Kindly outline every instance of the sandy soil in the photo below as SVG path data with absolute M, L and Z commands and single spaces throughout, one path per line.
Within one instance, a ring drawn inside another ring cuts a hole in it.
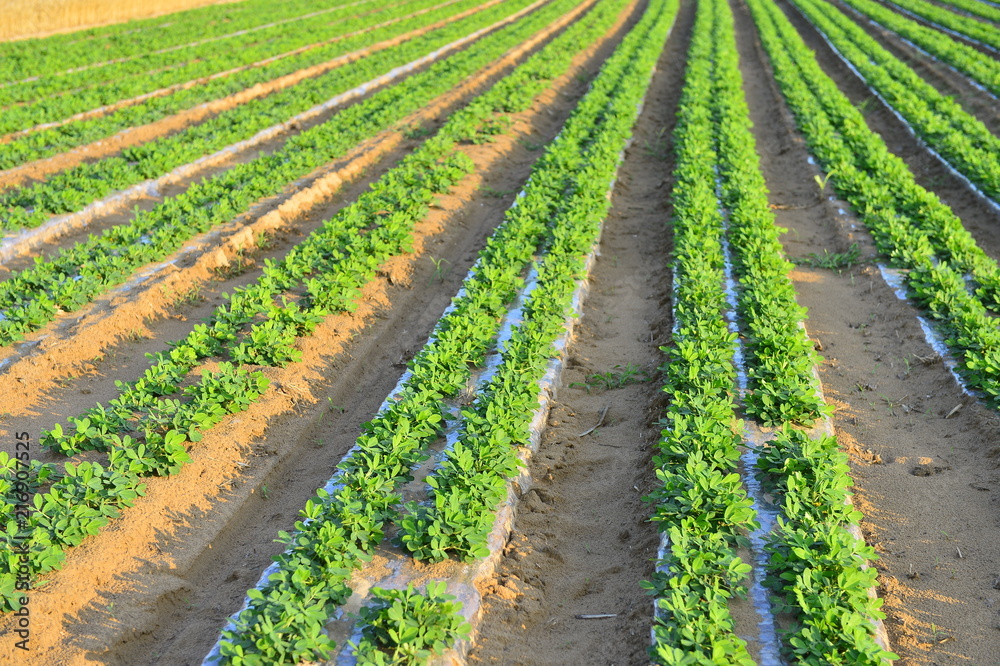
M 175 12 L 209 5 L 234 3 L 240 0 L 171 0 L 153 5 L 133 0 L 108 0 L 98 3 L 88 0 L 50 0 L 43 2 L 36 0 L 5 0 L 1 6 L 6 16 L 17 19 L 0 24 L 0 40 L 15 40 L 46 37 L 50 35 L 98 27 L 130 20 L 156 17 Z
M 856 504 L 865 515 L 862 527 L 866 540 L 878 550 L 879 594 L 885 599 L 886 623 L 892 648 L 902 657 L 896 664 L 991 664 L 1000 650 L 995 584 L 1000 562 L 995 546 L 1000 488 L 996 457 L 1000 450 L 996 415 L 965 396 L 923 337 L 913 309 L 884 284 L 874 263 L 867 261 L 843 272 L 801 267 L 792 274 L 801 304 L 809 309 L 807 328 L 825 360 L 820 373 L 827 398 L 836 408 L 834 422 L 841 445 L 851 454 Z M 789 256 L 845 251 L 852 242 L 858 242 L 866 259 L 873 255 L 873 244 L 854 217 L 837 213 L 843 203 L 820 200 L 812 166 L 775 87 L 745 8 L 738 6 L 737 23 L 749 104 L 778 223 L 791 231 L 783 238 Z M 958 211 L 970 229 L 996 225 L 997 219 L 956 181 L 943 178 L 890 113 L 876 107 L 868 117 L 870 125 L 886 137 L 891 149 L 906 156 L 923 184 L 938 183 L 934 189 L 946 200 L 969 203 Z M 856 103 L 867 97 L 808 29 L 806 42 L 819 53 L 821 63 Z M 992 235 L 976 234 L 981 245 L 995 257 L 999 246 Z M 797 27 L 805 25 L 789 12 Z
M 519 504 L 517 521 L 497 578 L 483 586 L 489 598 L 479 640 L 468 661 L 473 664 L 644 664 L 651 623 L 652 601 L 638 584 L 651 575 L 659 539 L 654 525 L 647 521 L 650 511 L 641 499 L 657 484 L 650 459 L 660 431 L 656 426 L 660 396 L 657 367 L 663 361 L 657 345 L 667 342 L 670 330 L 669 215 L 667 195 L 673 159 L 668 144 L 673 125 L 695 6 L 684 3 L 655 74 L 613 195 L 613 207 L 602 231 L 600 255 L 591 274 L 591 287 L 543 441 L 530 469 L 536 485 Z M 579 619 L 577 615 L 614 614 L 607 619 Z M 590 434 L 581 435 L 603 420 L 603 425 Z
M 95 161 L 118 153 L 125 148 L 145 143 L 177 133 L 191 126 L 205 122 L 226 111 L 253 100 L 264 97 L 361 59 L 371 54 L 397 45 L 496 4 L 500 0 L 492 0 L 479 6 L 398 36 L 297 71 L 265 83 L 260 83 L 238 93 L 205 103 L 146 125 L 130 128 L 114 135 L 51 157 L 34 161 L 0 173 L 0 190 L 42 180 L 48 175 L 69 169 L 81 163 Z M 126 106 L 136 104 L 151 97 L 167 95 L 174 91 L 193 87 L 219 77 L 212 75 L 166 88 L 74 117 L 80 119 L 106 115 Z M 28 132 L 19 132 L 0 138 L 4 142 Z M 257 65 L 248 65 L 224 73 L 231 74 Z M 292 54 L 311 49 L 318 44 L 298 49 Z M 342 36 L 321 44 L 333 43 L 347 36 Z M 409 16 L 385 23 L 396 22 Z
M 820 372 L 827 398 L 836 408 L 834 423 L 839 440 L 851 456 L 857 504 L 864 513 L 863 536 L 880 552 L 878 592 L 885 600 L 891 647 L 901 655 L 900 664 L 986 664 L 1000 652 L 995 584 L 1000 560 L 993 545 L 1000 499 L 997 416 L 966 397 L 924 339 L 913 308 L 903 302 L 884 284 L 872 260 L 875 248 L 857 220 L 837 213 L 844 203 L 821 199 L 806 150 L 778 93 L 745 7 L 735 6 L 745 87 L 778 224 L 789 229 L 783 241 L 789 256 L 845 251 L 856 241 L 862 248 L 863 264 L 842 272 L 800 266 L 791 276 L 808 311 L 807 329 L 825 360 Z M 532 472 L 540 482 L 538 495 L 529 492 L 494 593 L 480 646 L 471 654 L 474 663 L 535 664 L 551 663 L 642 664 L 648 618 L 634 618 L 635 599 L 607 563 L 633 558 L 613 541 L 618 528 L 631 546 L 644 515 L 622 495 L 630 486 L 642 488 L 650 474 L 640 453 L 658 434 L 648 426 L 656 411 L 655 382 L 602 392 L 567 385 L 559 399 L 563 404 Z M 632 254 L 626 271 L 612 278 L 617 298 L 591 298 L 573 359 L 586 358 L 574 381 L 628 362 L 656 366 L 655 345 L 635 345 L 634 338 L 652 312 L 663 320 L 667 275 L 651 286 L 640 277 L 661 272 L 665 257 L 652 267 Z M 875 109 L 876 128 L 917 167 L 921 180 L 952 203 L 994 257 L 998 244 L 986 227 L 997 223 L 992 214 L 916 144 L 886 109 Z M 630 202 L 643 213 L 631 213 L 632 243 L 645 250 L 658 244 L 652 239 L 666 219 L 663 195 L 631 187 L 616 190 L 616 209 L 608 220 L 595 280 L 609 279 L 608 246 L 622 239 L 619 203 Z M 595 422 L 605 403 L 623 411 L 622 422 L 630 425 L 627 435 L 598 442 L 576 436 Z M 637 146 L 650 143 L 648 110 L 637 128 L 639 138 L 623 165 L 624 172 L 657 173 Z M 941 66 L 922 63 L 921 73 L 949 90 L 969 88 Z M 829 56 L 822 60 L 859 102 L 868 97 Z M 574 620 L 577 613 L 621 613 L 617 619 Z M 670 42 L 676 45 L 690 4 L 685 4 Z M 988 120 L 996 110 L 981 104 L 972 108 Z M 626 584 L 633 585 L 649 567 L 648 559 Z M 635 313 L 636 299 L 648 307 L 646 318 Z M 651 96 L 663 84 L 663 62 Z M 619 445 L 609 455 L 599 444 Z M 670 151 L 668 130 L 662 146 Z
M 281 546 L 272 542 L 278 530 L 289 530 L 303 501 L 322 483 L 357 435 L 358 424 L 370 419 L 446 306 L 482 244 L 528 176 L 530 166 L 541 153 L 536 146 L 551 141 L 594 71 L 623 33 L 620 29 L 595 46 L 528 111 L 518 116 L 512 132 L 491 144 L 467 148 L 479 171 L 439 205 L 417 231 L 414 252 L 384 265 L 381 277 L 367 288 L 360 308 L 351 314 L 330 317 L 303 346 L 303 362 L 281 370 L 266 370 L 276 389 L 249 411 L 227 420 L 191 450 L 195 460 L 178 478 L 150 480 L 147 496 L 98 536 L 73 551 L 65 568 L 31 598 L 37 609 L 32 628 L 36 663 L 198 663 L 213 643 L 225 617 L 238 608 L 246 591 Z M 77 360 L 87 376 L 67 377 L 4 421 L 7 428 L 35 432 L 114 395 L 113 380 L 135 378 L 145 366 L 144 352 L 156 349 L 210 311 L 229 284 L 207 285 L 169 318 L 131 338 L 107 347 L 100 359 Z M 322 220 L 359 193 L 395 160 L 387 158 L 334 200 L 309 212 L 309 219 Z M 414 147 L 411 139 L 390 154 L 396 158 Z M 464 87 L 461 97 L 483 86 L 480 79 Z M 254 278 L 253 268 L 234 280 L 244 282 Z M 422 118 L 434 123 L 441 110 Z M 75 331 L 86 340 L 89 328 Z

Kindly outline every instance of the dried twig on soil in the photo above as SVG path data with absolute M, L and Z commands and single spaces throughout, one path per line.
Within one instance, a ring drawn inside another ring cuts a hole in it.
M 577 436 L 582 437 L 588 435 L 595 431 L 603 425 L 606 415 L 610 408 L 611 404 L 609 402 L 604 408 L 601 413 L 598 421 L 596 425 Z

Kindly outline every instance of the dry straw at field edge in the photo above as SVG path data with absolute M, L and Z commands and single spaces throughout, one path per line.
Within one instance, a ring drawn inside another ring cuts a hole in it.
M 240 1 L 236 0 L 0 0 L 0 40 L 9 40 L 41 36 L 135 19 L 152 17 L 207 5 Z

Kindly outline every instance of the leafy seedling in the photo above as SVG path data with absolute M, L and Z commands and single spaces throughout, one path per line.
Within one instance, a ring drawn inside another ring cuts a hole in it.
M 442 581 L 430 581 L 427 585 L 425 594 L 420 594 L 411 583 L 406 590 L 396 590 L 374 587 L 371 591 L 374 600 L 359 612 L 363 623 L 362 638 L 354 647 L 359 664 L 413 664 L 424 663 L 433 655 L 440 655 L 457 640 L 468 635 L 472 629 L 460 614 L 462 604 L 454 601 L 455 597 L 445 593 L 448 584 Z

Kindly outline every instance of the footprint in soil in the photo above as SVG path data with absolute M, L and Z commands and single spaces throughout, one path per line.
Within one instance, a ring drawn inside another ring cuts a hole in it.
M 911 471 L 911 475 L 923 477 L 935 475 L 952 468 L 949 466 L 944 466 L 918 465 Z

